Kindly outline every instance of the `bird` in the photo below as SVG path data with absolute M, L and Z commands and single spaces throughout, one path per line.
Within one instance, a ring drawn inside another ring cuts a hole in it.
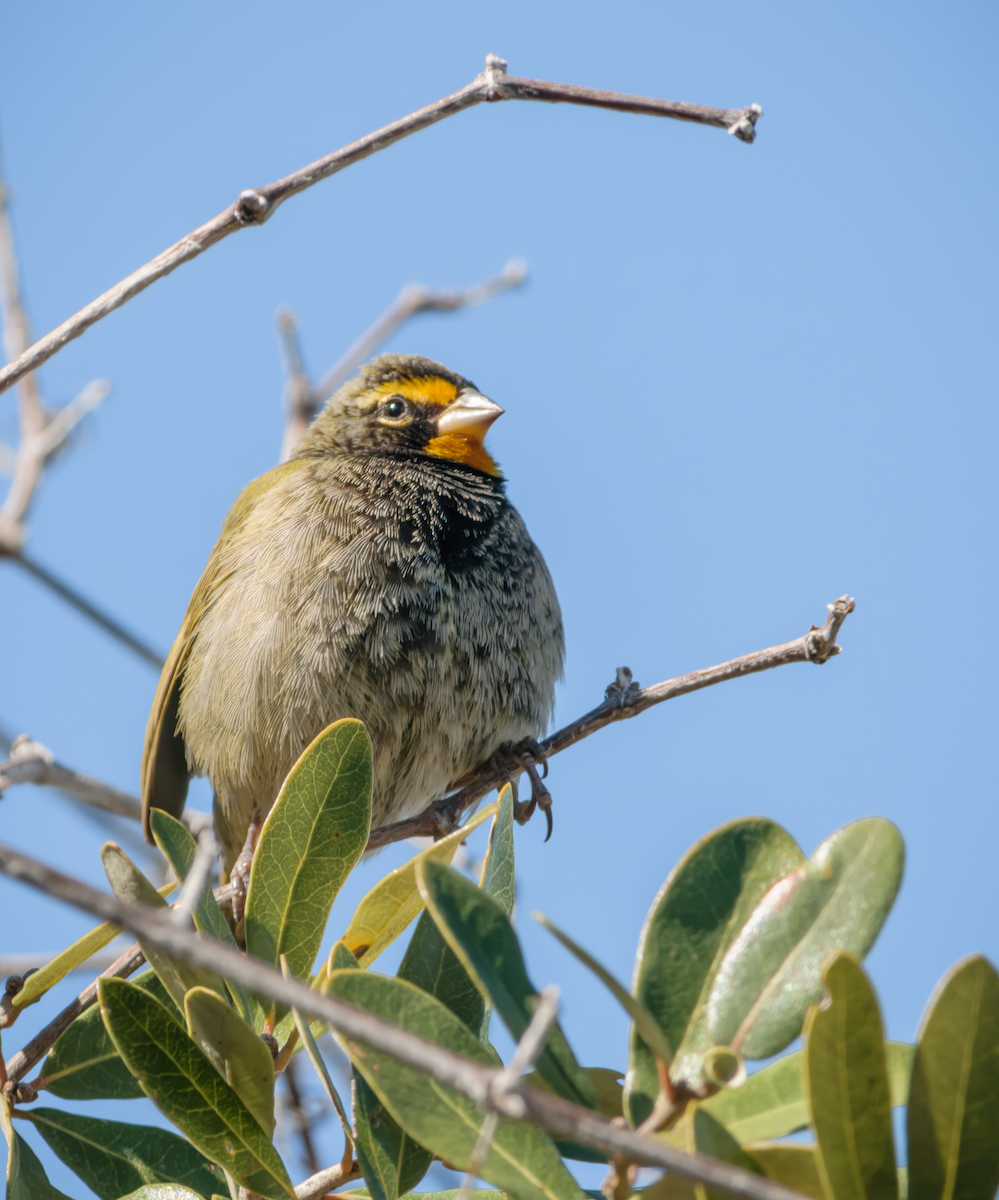
M 565 653 L 562 616 L 549 569 L 506 493 L 506 480 L 484 444 L 487 431 L 504 410 L 462 376 L 422 356 L 391 354 L 370 360 L 329 399 L 289 458 L 253 481 L 237 496 L 196 586 L 159 681 L 147 726 L 141 769 L 143 824 L 148 839 L 153 808 L 181 816 L 191 775 L 207 775 L 214 792 L 214 821 L 225 871 L 230 873 L 255 819 L 266 815 L 300 754 L 323 729 L 340 718 L 355 717 L 366 725 L 373 751 L 372 829 L 390 825 L 420 812 L 488 760 L 502 762 L 513 749 L 537 782 L 538 743 L 551 720 Z

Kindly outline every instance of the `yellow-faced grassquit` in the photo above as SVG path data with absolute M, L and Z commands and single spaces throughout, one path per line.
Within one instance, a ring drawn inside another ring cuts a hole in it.
M 242 847 L 254 810 L 266 814 L 300 753 L 321 730 L 340 717 L 360 718 L 371 736 L 374 758 L 372 827 L 390 824 L 419 812 L 501 748 L 541 736 L 552 715 L 554 686 L 563 669 L 564 644 L 560 608 L 546 564 L 506 495 L 503 477 L 482 442 L 502 409 L 441 364 L 416 356 L 387 355 L 372 361 L 332 397 L 300 442 L 292 458 L 249 484 L 234 503 L 191 600 L 163 672 L 148 722 L 141 774 L 146 830 L 151 807 L 181 814 L 191 774 L 208 775 L 215 794 L 215 823 L 228 870 Z

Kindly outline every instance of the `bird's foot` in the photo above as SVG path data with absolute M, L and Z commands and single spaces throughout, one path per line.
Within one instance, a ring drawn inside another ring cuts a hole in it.
M 249 824 L 243 848 L 230 871 L 230 881 L 232 888 L 232 901 L 233 921 L 237 928 L 241 927 L 244 915 L 251 868 L 256 847 L 264 817 L 255 809 Z
M 548 774 L 547 754 L 534 738 L 528 738 L 511 747 L 503 747 L 494 758 L 503 773 L 507 775 L 514 792 L 514 817 L 522 826 L 533 816 L 535 809 L 539 809 L 545 814 L 547 829 L 545 841 L 549 840 L 553 831 L 552 800 L 550 792 L 542 781 Z M 518 801 L 516 783 L 510 776 L 508 755 L 521 763 L 531 782 L 531 795 L 528 801 Z

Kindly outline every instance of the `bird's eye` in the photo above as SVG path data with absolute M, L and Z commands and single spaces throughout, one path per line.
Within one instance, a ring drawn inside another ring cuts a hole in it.
M 381 412 L 383 416 L 393 420 L 401 418 L 406 411 L 406 401 L 398 397 L 394 397 L 384 402 L 381 407 Z

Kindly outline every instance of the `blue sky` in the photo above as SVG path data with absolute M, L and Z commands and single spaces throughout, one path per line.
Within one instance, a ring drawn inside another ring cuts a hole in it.
M 569 658 L 556 724 L 592 708 L 622 662 L 647 684 L 802 634 L 842 592 L 857 597 L 839 658 L 820 669 L 798 665 L 681 699 L 601 734 L 552 761 L 556 835 L 546 846 L 538 822 L 518 832 L 519 918 L 534 980 L 562 985 L 568 1035 L 586 1063 L 624 1066 L 626 1018 L 527 914 L 539 907 L 627 979 L 644 913 L 671 866 L 704 833 L 730 818 L 759 812 L 784 824 L 808 852 L 844 822 L 875 813 L 896 822 L 907 841 L 907 872 L 896 908 L 868 961 L 892 1037 L 911 1038 L 935 980 L 964 953 L 997 957 L 995 698 L 989 643 L 995 564 L 997 182 L 991 112 L 999 20 L 993 5 L 873 5 L 579 3 L 198 5 L 20 5 L 5 14 L 0 136 L 30 317 L 39 335 L 230 202 L 243 187 L 272 180 L 469 81 L 490 51 L 507 57 L 512 73 L 726 106 L 763 104 L 758 143 L 746 147 L 716 130 L 593 110 L 519 103 L 478 107 L 408 140 L 286 203 L 267 225 L 232 237 L 77 340 L 40 372 L 45 396 L 61 404 L 98 376 L 114 391 L 46 479 L 31 517 L 31 552 L 165 651 L 228 507 L 243 483 L 275 463 L 281 439 L 282 366 L 272 320 L 280 304 L 297 309 L 307 367 L 317 378 L 405 284 L 466 285 L 524 255 L 529 284 L 472 312 L 417 318 L 385 347 L 441 358 L 507 409 L 490 442 L 559 589 Z M 4 638 L 0 727 L 40 738 L 65 762 L 133 791 L 155 674 L 9 565 L 0 564 Z M 49 792 L 20 787 L 0 804 L 0 838 L 96 882 L 101 833 Z M 0 880 L 4 953 L 59 949 L 89 923 Z M 354 898 L 406 852 L 394 847 L 367 864 L 333 915 L 329 935 L 339 934 Z M 54 1011 L 56 1000 L 31 1010 L 5 1040 L 8 1055 Z M 17 436 L 14 399 L 0 396 L 0 439 Z M 154 1120 L 152 1106 L 107 1106 L 119 1119 Z M 51 1179 L 76 1198 L 87 1191 L 57 1165 Z

